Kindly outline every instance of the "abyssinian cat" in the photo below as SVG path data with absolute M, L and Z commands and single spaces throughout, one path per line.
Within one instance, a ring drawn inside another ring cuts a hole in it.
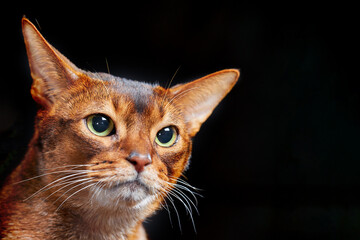
M 38 105 L 34 135 L 23 160 L 7 179 L 1 191 L 0 200 L 1 238 L 9 239 L 147 239 L 142 223 L 148 217 L 161 207 L 170 192 L 177 186 L 187 187 L 178 179 L 186 168 L 191 154 L 192 139 L 217 105 L 234 86 L 239 76 L 239 71 L 234 69 L 223 70 L 185 84 L 180 84 L 170 88 L 133 81 L 117 77 L 104 73 L 93 73 L 84 71 L 78 68 L 47 42 L 28 19 L 22 18 L 22 26 L 33 82 L 31 89 L 32 96 Z

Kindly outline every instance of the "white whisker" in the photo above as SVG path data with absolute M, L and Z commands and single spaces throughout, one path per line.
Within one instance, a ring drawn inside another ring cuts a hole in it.
M 174 203 L 174 201 L 170 195 L 167 195 L 166 198 L 167 199 L 169 200 L 175 211 L 177 216 L 177 218 L 179 225 L 180 232 L 182 232 L 180 217 L 177 209 Z
M 176 188 L 180 190 L 180 189 L 185 190 L 185 191 L 190 193 L 194 199 L 195 200 L 195 204 L 196 206 L 198 205 L 198 201 L 195 195 L 198 195 L 200 197 L 204 197 L 200 194 L 192 191 L 186 187 L 178 184 L 176 184 L 175 187 Z
M 89 178 L 80 178 L 82 179 L 72 180 L 66 181 L 65 183 L 61 183 L 58 185 L 63 187 L 60 188 L 57 190 L 53 192 L 43 200 L 46 200 L 56 193 L 67 187 L 77 183 L 79 182 L 83 182 L 84 181 L 89 180 Z M 64 186 L 61 185 L 66 185 Z
M 193 206 L 199 216 L 199 213 L 197 207 L 197 200 L 195 197 L 196 204 L 194 204 L 194 202 L 185 194 L 179 189 L 173 188 L 175 189 L 171 190 L 177 193 L 184 198 L 184 199 L 188 204 L 188 205 L 190 208 L 191 210 L 191 205 Z
M 39 170 L 47 171 L 57 169 L 64 168 L 73 167 L 69 170 L 77 169 L 75 168 L 84 167 L 93 166 L 96 164 L 76 164 L 74 165 L 68 165 L 60 166 L 52 168 L 45 169 L 41 169 Z
M 197 208 L 198 201 L 196 195 L 203 197 L 194 191 L 199 190 L 192 186 L 184 180 L 181 179 L 169 178 L 173 181 L 177 181 L 177 183 L 173 183 L 168 181 L 162 180 L 160 181 L 163 187 L 160 190 L 166 204 L 166 200 L 169 200 L 171 204 L 174 208 L 176 212 L 178 218 L 180 230 L 181 232 L 181 226 L 179 214 L 175 206 L 174 199 L 175 198 L 184 206 L 186 211 L 189 215 L 195 232 L 196 232 L 196 228 L 195 223 L 193 216 L 193 207 L 199 216 L 199 212 Z M 185 192 L 188 192 L 192 197 L 195 200 L 193 201 Z M 169 216 L 170 220 L 171 218 L 170 214 Z
M 161 207 L 167 211 L 169 218 L 170 223 L 172 228 L 173 228 L 173 226 L 171 216 L 171 212 L 168 205 L 166 201 L 164 200 L 163 204 L 161 201 L 160 203 Z M 166 197 L 164 194 L 163 197 Z
M 175 191 L 170 191 L 168 194 L 178 199 L 184 206 L 188 214 L 189 212 L 190 216 L 192 215 L 192 211 L 191 208 L 188 207 L 188 206 L 182 199 L 179 195 L 177 195 Z
M 47 190 L 52 185 L 56 183 L 65 179 L 77 176 L 84 174 L 84 173 L 80 172 L 82 173 L 77 173 L 65 176 L 66 177 L 62 177 L 53 181 L 40 189 L 27 198 L 22 201 L 27 201 L 35 196 L 40 193 Z
M 86 181 L 76 185 L 72 187 L 66 191 L 53 202 L 55 203 L 60 199 L 66 194 L 72 190 L 73 189 L 85 184 L 93 181 L 93 179 L 90 179 Z
M 197 191 L 201 191 L 202 190 L 191 185 L 184 180 L 179 178 L 180 179 L 174 179 L 178 182 L 176 183 L 180 183 L 192 189 Z
M 65 173 L 84 172 L 88 173 L 86 172 L 96 172 L 93 170 L 77 170 L 72 169 L 68 170 L 64 170 L 58 171 L 47 173 L 46 173 L 36 176 L 23 180 L 22 180 L 18 182 L 12 184 L 15 185 L 32 180 L 49 175 L 54 174 Z
M 196 206 L 194 204 L 188 197 L 179 190 L 178 189 L 174 189 L 168 194 L 171 194 L 177 198 L 184 206 L 188 213 L 192 222 L 195 233 L 196 233 L 196 228 L 194 220 L 192 215 L 192 208 L 190 204 L 191 203 L 198 214 L 200 214 L 199 213 Z M 183 197 L 184 201 L 182 199 Z
M 93 184 L 88 185 L 73 193 L 64 200 L 58 207 L 55 211 L 55 212 L 59 210 L 67 200 L 71 198 L 73 196 L 81 191 L 85 190 L 85 189 L 90 187 L 96 184 L 97 183 L 93 183 Z M 75 187 L 82 185 L 86 183 L 89 183 L 87 182 L 80 184 Z

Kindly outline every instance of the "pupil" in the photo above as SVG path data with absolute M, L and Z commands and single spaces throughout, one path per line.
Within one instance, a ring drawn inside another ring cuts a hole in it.
M 159 131 L 157 135 L 158 140 L 162 143 L 167 143 L 171 141 L 169 140 L 171 140 L 173 136 L 173 132 L 172 128 L 166 127 L 168 128 L 165 128 Z
M 96 115 L 98 116 L 94 116 L 92 120 L 92 124 L 95 131 L 100 133 L 105 131 L 107 130 L 109 126 L 109 122 L 108 119 L 100 115 Z

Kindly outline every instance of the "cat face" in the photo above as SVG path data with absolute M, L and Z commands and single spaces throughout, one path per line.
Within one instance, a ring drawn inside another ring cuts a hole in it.
M 156 207 L 173 187 L 179 177 L 187 166 L 191 151 L 191 140 L 216 106 L 235 84 L 239 76 L 239 71 L 231 69 L 220 71 L 186 84 L 177 85 L 168 89 L 162 87 L 124 79 L 103 73 L 90 73 L 79 69 L 48 43 L 27 19 L 23 19 L 23 32 L 28 54 L 33 83 L 31 90 L 32 96 L 39 106 L 34 134 L 38 137 L 38 158 L 39 172 L 45 185 L 42 189 L 52 192 L 46 196 L 53 198 L 63 206 L 89 206 L 94 204 L 111 209 L 121 205 L 136 207 L 153 205 Z
M 54 102 L 51 111 L 43 112 L 38 124 L 39 135 L 44 136 L 41 140 L 42 150 L 42 169 L 52 169 L 61 170 L 63 166 L 69 166 L 76 167 L 73 174 L 87 186 L 85 182 L 97 183 L 87 190 L 101 204 L 117 203 L 120 199 L 132 204 L 138 204 L 148 199 L 155 199 L 165 195 L 182 172 L 186 166 L 191 152 L 191 141 L 184 118 L 174 103 L 175 97 L 164 89 L 160 87 L 118 78 L 107 75 L 107 80 L 100 80 L 104 74 L 98 74 L 98 80 L 84 75 L 74 83 L 71 89 L 63 94 L 61 98 Z M 49 174 L 47 183 L 55 181 L 58 176 Z M 75 175 L 77 170 L 81 170 L 84 174 Z

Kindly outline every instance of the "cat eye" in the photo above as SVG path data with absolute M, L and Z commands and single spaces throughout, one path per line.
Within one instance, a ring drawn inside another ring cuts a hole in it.
M 89 116 L 86 120 L 86 122 L 87 126 L 90 131 L 91 132 L 96 135 L 99 136 L 103 137 L 111 135 L 114 133 L 114 124 L 112 120 L 108 117 L 104 115 L 100 114 L 96 114 Z
M 175 128 L 170 126 L 171 127 L 166 127 L 160 130 L 156 135 L 155 141 L 156 143 L 157 144 L 162 147 L 169 147 L 173 146 L 176 142 L 178 134 Z

